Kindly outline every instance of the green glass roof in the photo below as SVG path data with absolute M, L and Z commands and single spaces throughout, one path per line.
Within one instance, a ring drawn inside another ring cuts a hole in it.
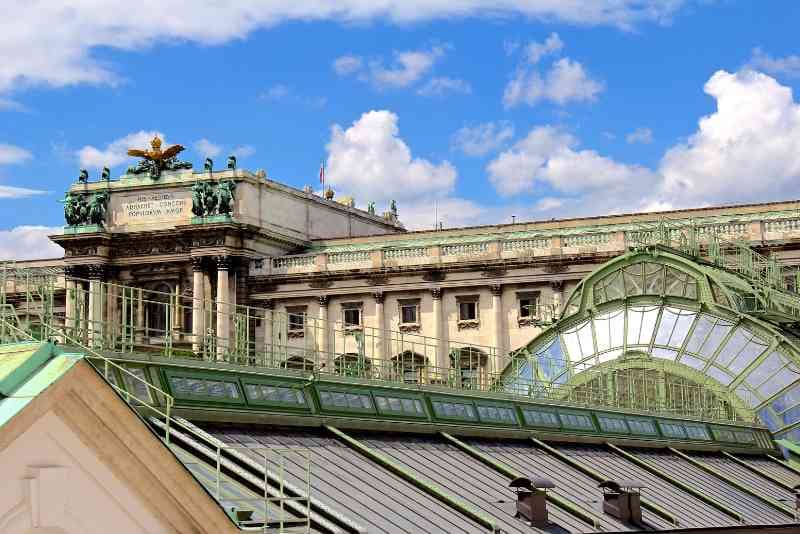
M 752 300 L 763 299 L 762 294 L 746 280 L 733 273 L 663 250 L 629 252 L 608 262 L 582 281 L 570 297 L 563 318 L 519 352 L 505 374 L 505 389 L 536 395 L 559 388 L 565 391 L 585 384 L 611 369 L 640 367 L 653 369 L 695 384 L 698 390 L 712 390 L 731 402 L 742 418 L 757 416 L 774 432 L 800 422 L 800 352 L 793 336 L 779 325 L 747 311 Z M 656 394 L 667 396 L 663 385 L 652 384 Z

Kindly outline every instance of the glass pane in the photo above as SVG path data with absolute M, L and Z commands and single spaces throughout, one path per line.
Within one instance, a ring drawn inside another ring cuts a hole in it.
M 700 350 L 695 352 L 704 354 L 707 359 L 713 354 L 730 331 L 733 325 L 732 324 L 722 320 L 717 320 L 715 325 L 712 329 Z
M 762 386 L 758 388 L 758 393 L 764 398 L 768 398 L 777 393 L 793 382 L 800 378 L 800 374 L 795 366 L 791 364 L 780 370 L 766 381 Z
M 733 360 L 749 341 L 751 337 L 750 333 L 742 327 L 738 327 L 734 332 L 732 336 L 719 352 L 716 360 L 719 365 L 726 366 Z M 712 351 L 703 351 L 710 356 L 711 352 Z
M 771 407 L 775 412 L 779 413 L 799 403 L 800 403 L 800 383 L 784 393 L 773 401 Z
M 645 263 L 645 293 L 652 295 L 661 295 L 664 291 L 664 266 L 653 263 Z
M 680 363 L 681 363 L 698 370 L 702 370 L 707 363 L 693 356 L 685 354 L 681 357 Z
M 622 347 L 623 343 L 624 330 L 625 310 L 621 310 L 612 316 L 609 323 L 610 333 L 610 347 Z
M 778 351 L 773 351 L 754 369 L 750 373 L 744 380 L 752 387 L 757 388 L 766 380 L 787 363 L 786 359 Z
M 597 350 L 600 352 L 610 349 L 610 314 L 605 314 L 595 318 L 594 321 L 595 332 L 597 343 Z
M 655 343 L 659 345 L 667 345 L 672 334 L 673 329 L 677 320 L 677 314 L 675 310 L 668 308 L 664 308 L 662 311 L 661 318 L 659 324 Z
M 655 347 L 652 352 L 652 356 L 658 358 L 664 359 L 675 360 L 677 356 L 677 351 L 673 349 L 662 348 L 660 347 Z
M 643 292 L 643 287 L 642 270 L 643 264 L 640 263 L 624 268 L 623 273 L 624 273 L 625 291 L 626 295 L 631 296 L 641 295 Z
M 707 374 L 721 383 L 727 386 L 733 381 L 733 377 L 725 371 L 715 365 L 711 365 L 707 371 Z
M 728 366 L 729 369 L 735 374 L 739 374 L 762 354 L 767 349 L 768 345 L 759 341 L 757 338 L 753 337 L 749 342 Z
M 686 337 L 691 328 L 697 314 L 693 312 L 682 310 L 676 321 L 676 324 L 669 342 L 669 345 L 676 348 L 680 348 L 683 344 Z
M 656 307 L 643 312 L 641 328 L 638 341 L 639 344 L 650 344 L 654 332 L 657 319 L 658 318 L 659 308 Z
M 635 307 L 628 309 L 627 315 L 628 313 L 627 343 L 629 345 L 633 345 L 638 344 L 638 340 L 644 313 L 644 308 Z
M 703 343 L 716 323 L 715 319 L 703 314 L 699 318 L 692 334 L 686 346 L 686 350 L 694 353 L 698 352 Z
M 578 337 L 580 344 L 582 357 L 587 357 L 595 353 L 592 335 L 591 321 L 588 321 L 578 329 Z

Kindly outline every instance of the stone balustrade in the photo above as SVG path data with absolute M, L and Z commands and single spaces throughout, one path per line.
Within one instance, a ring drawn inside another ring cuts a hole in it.
M 251 263 L 251 274 L 258 275 L 308 273 L 343 270 L 444 264 L 463 261 L 555 256 L 566 254 L 621 251 L 631 243 L 635 233 L 639 240 L 652 230 L 624 228 L 614 231 L 598 231 L 541 236 L 500 238 L 496 235 L 488 236 L 486 240 L 460 243 L 449 242 L 416 246 L 386 247 L 386 243 L 381 243 L 382 248 L 325 252 L 269 258 Z M 698 236 L 703 237 L 717 235 L 729 239 L 776 240 L 800 236 L 800 218 L 786 218 L 776 220 L 698 224 Z

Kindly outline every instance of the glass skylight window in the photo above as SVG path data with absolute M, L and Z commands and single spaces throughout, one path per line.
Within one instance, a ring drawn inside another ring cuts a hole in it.
M 599 424 L 602 431 L 614 433 L 624 433 L 626 434 L 630 432 L 628 425 L 623 418 L 606 416 L 607 415 L 598 415 L 597 418 Z
M 320 390 L 319 395 L 320 401 L 323 408 L 332 409 L 364 411 L 373 411 L 372 399 L 368 393 L 359 393 L 328 390 Z
M 270 403 L 276 403 L 301 406 L 306 406 L 306 399 L 301 389 L 282 386 L 262 384 L 245 384 L 245 392 L 248 400 L 257 402 L 260 401 Z
M 542 427 L 561 428 L 561 423 L 556 413 L 549 411 L 541 410 L 537 410 L 530 408 L 522 408 L 523 414 L 526 424 L 532 426 Z
M 476 420 L 476 415 L 473 406 L 470 404 L 433 400 L 432 404 L 434 411 L 438 417 L 472 420 Z
M 416 398 L 409 398 L 378 394 L 374 395 L 376 404 L 380 413 L 397 414 L 419 417 L 424 417 L 427 415 L 421 400 Z
M 515 425 L 518 423 L 516 414 L 513 408 L 509 407 L 486 405 L 477 404 L 477 408 L 479 416 L 482 421 L 502 423 Z
M 627 423 L 632 433 L 636 434 L 653 435 L 657 435 L 658 433 L 654 422 L 650 420 L 642 419 L 636 419 L 628 418 Z
M 236 383 L 219 380 L 190 377 L 171 376 L 169 379 L 173 395 L 177 397 L 192 398 L 207 398 L 223 400 L 240 398 L 239 389 Z
M 686 431 L 686 433 L 690 439 L 708 440 L 711 439 L 705 426 L 697 424 L 684 423 L 683 425 Z
M 678 423 L 659 421 L 659 426 L 664 436 L 671 438 L 685 439 L 687 436 L 685 428 L 682 424 Z
M 564 413 L 558 413 L 564 428 L 583 430 L 594 430 L 595 428 L 589 415 L 584 414 Z

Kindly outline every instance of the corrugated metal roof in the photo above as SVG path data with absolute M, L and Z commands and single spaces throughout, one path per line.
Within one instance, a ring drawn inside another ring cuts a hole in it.
M 790 469 L 771 459 L 759 456 L 743 455 L 736 455 L 739 459 L 759 470 L 779 480 L 792 487 L 797 486 L 800 482 L 800 476 Z
M 532 442 L 521 440 L 468 440 L 469 444 L 505 463 L 529 478 L 538 477 L 550 478 L 557 486 L 553 491 L 571 501 L 580 507 L 597 515 L 602 521 L 601 528 L 605 531 L 627 531 L 635 529 L 619 521 L 604 513 L 602 507 L 602 492 L 597 486 L 597 482 L 586 475 L 534 446 Z M 583 532 L 594 531 L 587 525 L 583 525 Z
M 610 479 L 617 480 L 634 480 L 643 483 L 642 495 L 667 510 L 678 518 L 682 527 L 700 527 L 733 525 L 737 524 L 733 519 L 689 494 L 681 490 L 602 446 L 570 446 L 562 445 L 556 447 L 563 453 L 576 458 Z
M 667 451 L 644 449 L 629 449 L 633 454 L 671 476 L 694 487 L 736 511 L 744 517 L 747 524 L 780 524 L 792 522 L 790 518 L 786 515 L 728 484 L 677 456 Z
M 514 517 L 516 509 L 516 495 L 508 486 L 510 480 L 504 476 L 451 445 L 444 443 L 439 439 L 433 437 L 411 436 L 396 436 L 364 434 L 356 436 L 370 446 L 398 461 L 417 476 L 440 486 L 457 497 L 483 511 L 497 520 L 499 526 L 505 532 L 523 534 L 541 530 L 530 527 Z M 549 520 L 570 531 L 579 531 L 588 527 L 559 507 L 548 504 Z
M 795 498 L 792 492 L 776 484 L 738 464 L 729 458 L 717 453 L 692 453 L 691 456 L 711 466 L 739 483 L 755 490 L 761 494 L 772 498 L 787 505 L 794 507 Z
M 383 469 L 339 441 L 321 431 L 308 429 L 228 428 L 204 426 L 204 429 L 224 442 L 251 447 L 305 449 L 310 452 L 312 463 L 312 495 L 356 520 L 371 533 L 425 533 L 482 532 L 484 528 L 456 512 L 399 477 Z M 298 485 L 303 483 L 304 467 L 295 463 L 287 463 L 286 468 L 287 480 Z

